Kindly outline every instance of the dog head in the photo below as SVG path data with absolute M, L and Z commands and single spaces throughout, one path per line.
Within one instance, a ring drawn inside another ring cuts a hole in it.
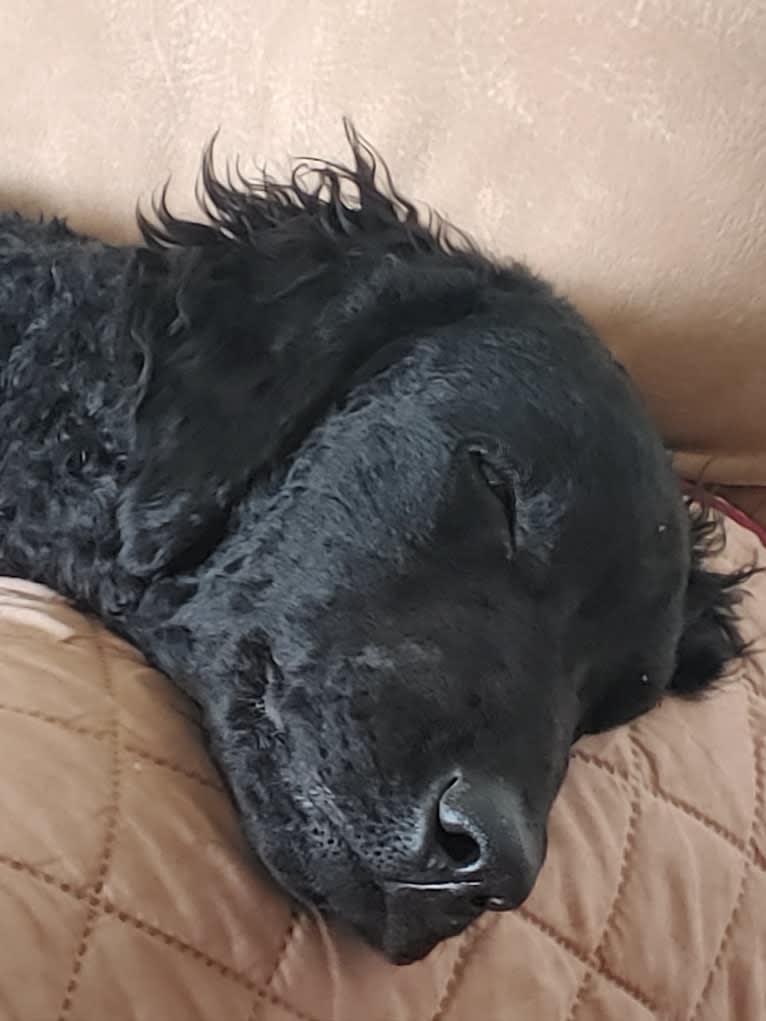
M 427 226 L 391 186 L 379 187 L 370 150 L 351 132 L 354 168 L 319 167 L 313 189 L 297 174 L 290 185 L 221 183 L 205 163 L 208 224 L 175 221 L 164 206 L 137 265 L 134 330 L 146 354 L 145 391 L 136 416 L 135 465 L 120 508 L 123 564 L 147 584 L 140 615 L 129 627 L 159 665 L 180 680 L 203 706 L 213 752 L 237 802 L 248 838 L 272 874 L 295 898 L 351 925 L 395 961 L 414 961 L 488 909 L 514 909 L 528 896 L 545 857 L 547 818 L 577 736 L 633 719 L 667 694 L 703 691 L 742 650 L 733 608 L 740 575 L 718 576 L 704 565 L 710 527 L 684 503 L 667 455 L 628 377 L 567 302 L 520 266 L 495 263 L 438 224 Z

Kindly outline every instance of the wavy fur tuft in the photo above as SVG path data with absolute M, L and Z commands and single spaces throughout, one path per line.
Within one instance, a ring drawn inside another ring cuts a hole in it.
M 306 158 L 296 164 L 287 183 L 277 181 L 265 173 L 255 180 L 243 175 L 238 164 L 221 178 L 215 168 L 215 137 L 205 149 L 196 197 L 206 223 L 178 218 L 169 210 L 167 184 L 153 207 L 153 219 L 138 210 L 137 217 L 142 236 L 149 247 L 162 248 L 217 245 L 225 241 L 262 247 L 323 244 L 347 247 L 362 237 L 367 242 L 372 235 L 386 239 L 393 252 L 461 254 L 478 254 L 474 240 L 431 209 L 423 214 L 395 188 L 387 165 L 358 133 L 349 120 L 343 121 L 353 160 L 352 166 Z
M 729 572 L 711 570 L 707 565 L 710 557 L 724 551 L 726 538 L 722 520 L 718 512 L 705 504 L 703 496 L 703 501 L 687 499 L 692 549 L 691 563 L 687 591 L 685 626 L 679 643 L 678 666 L 672 681 L 671 690 L 682 695 L 695 696 L 714 686 L 725 674 L 725 670 L 750 650 L 742 635 L 737 611 L 746 591 L 742 585 L 758 571 L 753 567 L 743 567 Z

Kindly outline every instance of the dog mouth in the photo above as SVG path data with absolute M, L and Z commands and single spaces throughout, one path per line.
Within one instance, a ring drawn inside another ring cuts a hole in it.
M 480 883 L 420 882 L 404 882 L 388 881 L 383 885 L 384 913 L 377 923 L 363 928 L 362 935 L 392 963 L 398 965 L 412 964 L 428 956 L 438 944 L 461 934 L 487 910 L 499 910 L 482 897 Z
M 387 881 L 369 884 L 361 883 L 356 889 L 352 900 L 342 904 L 334 902 L 334 898 L 294 888 L 278 870 L 269 869 L 273 878 L 291 898 L 298 909 L 313 914 L 317 911 L 344 930 L 354 932 L 392 964 L 404 967 L 426 958 L 441 942 L 459 936 L 487 910 L 508 910 L 512 905 L 496 904 L 481 894 L 480 884 L 460 884 L 445 882 L 407 882 Z

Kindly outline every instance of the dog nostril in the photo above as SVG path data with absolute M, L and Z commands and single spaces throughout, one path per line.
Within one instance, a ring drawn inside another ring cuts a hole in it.
M 449 803 L 449 795 L 454 783 L 446 789 L 439 799 L 435 822 L 435 841 L 439 848 L 446 856 L 450 865 L 462 871 L 475 867 L 482 859 L 482 847 L 469 821 L 460 811 L 456 811 Z
M 469 868 L 477 863 L 481 855 L 481 849 L 476 839 L 465 831 L 446 828 L 440 820 L 437 822 L 436 839 L 439 846 L 449 859 L 451 864 L 456 865 L 462 869 Z

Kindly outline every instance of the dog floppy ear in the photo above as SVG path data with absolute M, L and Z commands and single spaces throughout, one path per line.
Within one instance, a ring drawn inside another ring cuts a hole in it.
M 138 250 L 132 298 L 134 308 L 132 335 L 143 351 L 145 362 L 141 394 L 135 413 L 132 468 L 118 510 L 122 565 L 139 578 L 186 566 L 203 558 L 220 538 L 232 506 L 255 476 L 266 473 L 295 447 L 341 391 L 343 382 L 365 359 L 377 337 L 360 322 L 350 336 L 341 315 L 328 315 L 322 288 L 310 287 L 325 271 L 321 259 L 308 266 L 305 253 L 281 259 L 277 268 L 229 242 L 211 243 L 162 251 Z
M 274 363 L 253 334 L 258 318 L 249 296 L 243 262 L 225 254 L 200 248 L 162 252 L 142 250 L 137 254 L 132 331 L 145 356 L 143 391 L 136 409 L 133 469 L 119 507 L 118 518 L 122 541 L 120 557 L 124 567 L 137 576 L 148 576 L 185 557 L 203 554 L 218 538 L 231 503 L 251 472 L 265 465 L 273 451 L 268 442 L 279 430 L 258 427 L 257 409 L 263 407 L 262 394 L 271 387 Z

